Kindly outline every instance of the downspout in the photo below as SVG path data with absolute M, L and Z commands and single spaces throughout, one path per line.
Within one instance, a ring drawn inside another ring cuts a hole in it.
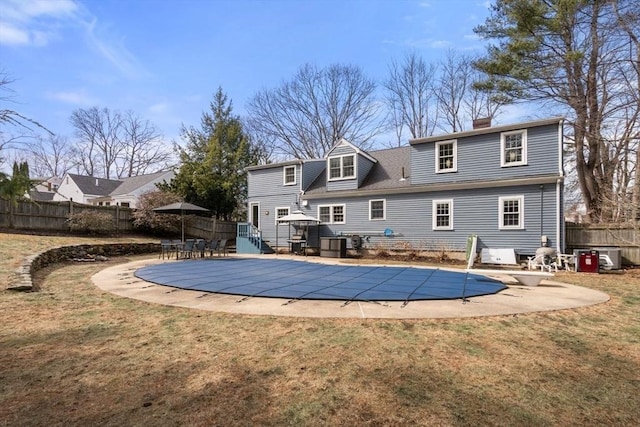
M 557 253 L 564 253 L 566 236 L 560 234 L 565 231 L 565 227 L 562 226 L 564 219 L 562 213 L 563 211 L 561 194 L 563 190 L 563 185 L 565 173 L 564 174 L 563 151 L 564 141 L 563 137 L 564 135 L 563 126 L 564 120 L 560 120 L 558 127 L 558 137 L 559 147 L 558 152 L 559 174 L 556 184 L 556 207 L 557 211 L 556 230 L 557 241 L 556 246 Z

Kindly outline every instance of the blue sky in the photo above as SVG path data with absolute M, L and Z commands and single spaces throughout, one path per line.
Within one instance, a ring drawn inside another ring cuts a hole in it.
M 74 109 L 95 106 L 132 111 L 154 123 L 168 140 L 177 138 L 181 124 L 198 126 L 202 112 L 207 110 L 213 94 L 220 85 L 234 103 L 234 111 L 242 116 L 248 101 L 258 90 L 272 88 L 292 76 L 301 65 L 308 63 L 324 66 L 339 63 L 360 66 L 369 77 L 379 80 L 385 78 L 390 62 L 414 51 L 429 61 L 441 60 L 449 48 L 467 52 L 483 52 L 484 45 L 472 32 L 489 15 L 488 2 L 477 0 L 337 0 L 236 0 L 129 0 L 0 0 L 0 68 L 13 79 L 14 103 L 9 107 L 40 122 L 56 133 L 72 137 L 69 117 Z

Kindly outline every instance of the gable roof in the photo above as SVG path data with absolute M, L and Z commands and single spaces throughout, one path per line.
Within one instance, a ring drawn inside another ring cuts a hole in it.
M 104 196 L 108 195 L 123 183 L 121 180 L 115 180 L 72 174 L 67 174 L 76 184 L 81 191 L 86 195 L 97 195 Z
M 110 193 L 110 195 L 121 195 L 130 194 L 139 188 L 153 182 L 154 181 L 161 178 L 166 174 L 166 179 L 170 179 L 173 175 L 173 171 L 162 171 L 156 173 L 136 176 L 123 179 L 120 184 L 115 190 Z
M 410 146 L 401 147 L 368 152 L 368 154 L 374 161 L 372 168 L 360 186 L 359 191 L 367 190 L 388 189 L 393 189 L 406 187 L 410 186 L 409 173 L 410 175 Z M 326 170 L 325 168 L 307 190 L 304 194 L 318 194 L 326 192 Z
M 325 158 L 330 157 L 331 153 L 338 147 L 347 146 L 353 149 L 356 153 L 361 155 L 371 161 L 375 163 L 376 159 L 365 151 L 354 145 L 348 141 L 346 139 L 342 138 L 334 144 L 334 146 L 329 150 L 325 156 Z
M 29 193 L 29 198 L 35 201 L 51 201 L 53 200 L 54 192 L 44 192 L 36 190 L 31 190 Z

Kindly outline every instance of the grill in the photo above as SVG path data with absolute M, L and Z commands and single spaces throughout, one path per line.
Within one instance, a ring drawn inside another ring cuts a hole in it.
M 288 242 L 291 245 L 290 252 L 298 255 L 305 254 L 306 256 L 306 249 L 307 241 L 304 232 L 297 233 L 292 235 Z

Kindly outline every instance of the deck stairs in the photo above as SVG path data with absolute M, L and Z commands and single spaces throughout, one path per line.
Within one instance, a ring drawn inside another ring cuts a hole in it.
M 236 248 L 236 253 L 241 254 L 270 254 L 275 252 L 269 245 L 267 241 L 263 240 L 261 231 L 252 224 L 250 223 L 237 223 Z

